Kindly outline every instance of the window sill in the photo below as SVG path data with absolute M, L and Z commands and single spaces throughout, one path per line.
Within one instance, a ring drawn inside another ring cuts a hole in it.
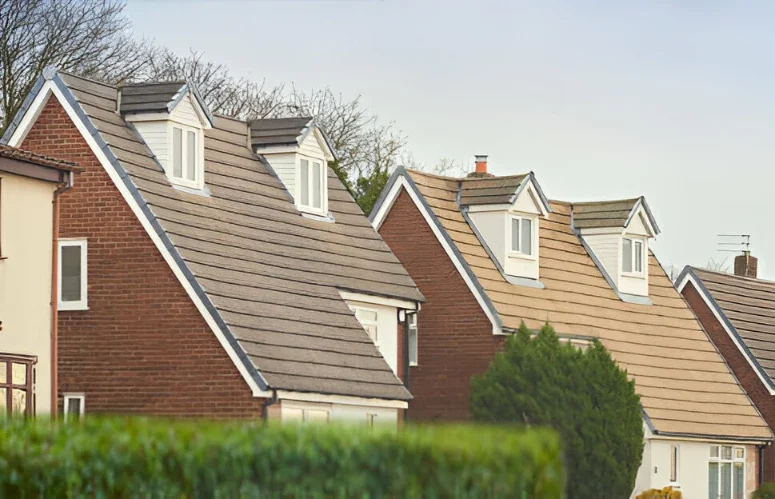
M 511 251 L 507 255 L 512 258 L 516 258 L 529 261 L 535 261 L 536 257 L 533 255 L 528 255 Z
M 646 275 L 642 272 L 638 273 L 639 272 L 626 272 L 622 271 L 621 275 L 624 277 L 636 278 L 645 279 Z
M 58 304 L 57 312 L 66 311 L 87 311 L 91 309 L 87 305 L 83 305 L 73 306 L 71 305 L 67 306 L 67 305 L 63 306 L 62 304 Z

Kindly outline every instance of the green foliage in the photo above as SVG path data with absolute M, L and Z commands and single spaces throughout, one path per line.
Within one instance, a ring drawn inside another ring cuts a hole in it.
M 775 483 L 765 483 L 751 495 L 751 499 L 775 499 Z
M 361 176 L 357 178 L 355 185 L 355 199 L 365 214 L 369 214 L 389 179 L 388 170 L 380 169 L 371 172 L 369 176 Z
M 635 499 L 682 499 L 682 495 L 681 491 L 669 486 L 661 489 L 651 489 L 643 492 L 637 495 Z
M 458 498 L 473 497 L 562 498 L 564 475 L 558 438 L 552 430 L 519 430 L 495 427 L 387 428 L 361 428 L 329 426 L 267 426 L 257 423 L 178 422 L 143 419 L 97 419 L 90 417 L 81 423 L 65 424 L 40 420 L 29 423 L 17 420 L 0 422 L 0 497 L 141 497 L 145 498 L 322 497 L 403 497 Z
M 605 488 L 607 497 L 628 497 L 633 489 L 637 471 L 641 463 L 643 446 L 642 411 L 639 398 L 625 372 L 619 369 L 606 349 L 594 340 L 585 351 L 559 339 L 549 325 L 544 326 L 534 339 L 523 323 L 518 333 L 506 340 L 505 349 L 495 357 L 486 373 L 472 379 L 471 410 L 475 419 L 490 422 L 517 422 L 522 424 L 551 426 L 560 432 L 568 476 L 568 499 L 600 497 L 601 486 Z

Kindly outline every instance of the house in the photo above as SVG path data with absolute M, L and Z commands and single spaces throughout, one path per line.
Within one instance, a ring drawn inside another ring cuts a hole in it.
M 417 351 L 410 368 L 409 381 L 414 398 L 409 404 L 408 417 L 412 420 L 461 420 L 469 417 L 469 389 L 471 376 L 484 372 L 506 338 L 524 323 L 533 330 L 549 322 L 560 335 L 580 344 L 592 337 L 599 339 L 634 380 L 643 405 L 645 447 L 634 493 L 655 487 L 678 486 L 688 498 L 716 497 L 712 488 L 722 483 L 731 492 L 747 494 L 757 487 L 760 449 L 769 445 L 774 437 L 648 247 L 660 231 L 645 198 L 589 203 L 549 201 L 533 173 L 498 177 L 487 174 L 486 157 L 477 157 L 477 172 L 465 178 L 444 177 L 400 168 L 395 171 L 371 214 L 372 222 L 411 275 L 426 299 L 417 323 Z
M 775 282 L 757 278 L 758 261 L 748 250 L 734 259 L 734 274 L 713 271 L 687 266 L 676 280 L 676 286 L 696 315 L 711 339 L 765 419 L 771 429 L 775 427 L 775 329 Z M 763 479 L 768 482 L 775 481 L 775 453 L 771 445 L 765 451 L 763 461 Z
M 51 387 L 56 385 L 55 355 L 57 312 L 52 290 L 63 289 L 66 293 L 72 291 L 68 267 L 63 268 L 65 280 L 58 280 L 56 269 L 61 256 L 56 252 L 59 196 L 73 184 L 73 175 L 78 169 L 74 164 L 6 146 L 0 146 L 0 415 L 29 416 L 56 412 L 56 396 Z
M 400 379 L 404 350 L 398 339 L 424 299 L 410 277 L 326 164 L 334 156 L 322 130 L 311 119 L 247 122 L 212 115 L 193 85 L 181 82 L 110 86 L 46 68 L 4 135 L 3 142 L 41 153 L 55 153 L 83 167 L 77 183 L 61 197 L 60 252 L 78 255 L 79 293 L 59 295 L 59 402 L 69 412 L 137 414 L 218 418 L 271 418 L 283 420 L 342 420 L 395 424 L 412 397 Z

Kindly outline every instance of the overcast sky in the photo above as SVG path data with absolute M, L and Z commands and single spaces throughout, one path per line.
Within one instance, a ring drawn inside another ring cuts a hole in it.
M 705 265 L 709 259 L 733 261 L 734 253 L 719 253 L 717 233 L 752 234 L 752 252 L 760 258 L 760 277 L 775 279 L 775 232 L 771 229 L 775 152 L 775 2 L 692 2 L 588 2 L 330 1 L 146 2 L 129 0 L 128 11 L 137 33 L 183 54 L 191 48 L 204 52 L 206 59 L 225 64 L 237 75 L 275 83 L 294 83 L 304 90 L 328 86 L 347 97 L 361 96 L 367 107 L 385 121 L 393 121 L 409 137 L 409 148 L 419 161 L 432 164 L 442 157 L 473 163 L 473 154 L 489 154 L 491 173 L 510 174 L 534 171 L 548 198 L 572 201 L 614 199 L 645 195 L 663 232 L 653 247 L 663 266 Z

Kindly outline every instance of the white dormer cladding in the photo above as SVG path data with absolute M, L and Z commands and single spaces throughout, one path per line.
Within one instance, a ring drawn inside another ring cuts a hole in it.
M 175 84 L 148 84 L 122 88 L 122 98 L 120 109 L 126 120 L 132 124 L 153 153 L 173 185 L 195 190 L 203 190 L 205 185 L 204 170 L 204 130 L 212 128 L 212 117 L 193 88 L 187 84 L 181 84 L 175 93 L 157 91 L 156 88 L 168 87 Z M 141 95 L 136 92 L 147 91 Z
M 303 214 L 319 217 L 329 217 L 328 202 L 328 164 L 335 159 L 332 149 L 323 131 L 309 118 L 290 118 L 257 120 L 251 123 L 251 139 L 255 152 L 265 158 L 293 198 L 296 206 Z
M 598 203 L 581 203 L 574 206 L 574 221 L 581 236 L 607 274 L 619 295 L 630 295 L 648 297 L 649 274 L 648 269 L 649 240 L 658 234 L 659 230 L 644 199 L 629 200 L 630 210 L 621 210 L 628 201 L 617 201 Z M 575 217 L 583 217 L 577 221 Z
M 487 178 L 464 181 L 464 190 L 467 194 L 461 197 L 461 204 L 468 202 L 464 212 L 470 220 L 479 236 L 483 240 L 504 274 L 516 278 L 535 281 L 537 285 L 540 274 L 539 245 L 540 221 L 548 215 L 549 207 L 531 173 L 520 180 L 504 187 L 487 187 L 490 185 L 509 184 L 507 178 Z M 514 282 L 528 284 L 527 280 Z M 505 198 L 500 194 L 498 192 L 506 194 Z M 483 195 L 477 196 L 477 191 Z M 492 202 L 487 200 L 492 197 Z

